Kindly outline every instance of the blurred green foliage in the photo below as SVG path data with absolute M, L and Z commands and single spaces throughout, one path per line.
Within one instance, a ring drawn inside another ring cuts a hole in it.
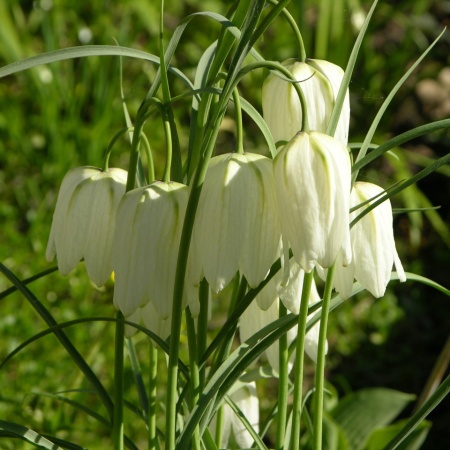
M 68 168 L 83 165 L 101 166 L 105 149 L 116 132 L 125 126 L 120 90 L 118 57 L 93 57 L 44 65 L 0 80 L 0 260 L 22 280 L 50 266 L 43 257 L 59 184 Z M 446 299 L 424 287 L 393 285 L 384 298 L 376 301 L 366 294 L 352 300 L 330 317 L 330 368 L 334 382 L 342 386 L 383 385 L 419 394 L 450 329 Z M 74 3 L 61 0 L 0 0 L 0 62 L 2 66 L 41 52 L 85 44 L 118 44 L 158 54 L 159 3 L 151 0 L 94 0 Z M 363 45 L 350 87 L 352 113 L 351 142 L 361 142 L 380 104 L 403 73 L 450 20 L 447 1 L 404 1 L 380 2 Z M 88 388 L 54 337 L 47 337 L 30 345 L 1 370 L 0 416 L 98 449 L 108 447 L 109 435 L 94 420 L 58 400 L 38 394 Z M 450 245 L 449 172 L 447 167 L 394 200 L 395 206 L 412 208 L 442 205 L 441 210 L 398 214 L 396 224 L 399 252 L 407 270 L 428 276 L 448 287 L 449 249 Z M 450 115 L 449 36 L 448 31 L 419 69 L 402 88 L 383 119 L 374 141 L 378 144 L 400 132 Z M 305 0 L 294 2 L 288 7 L 302 29 L 308 56 L 327 59 L 344 67 L 368 4 L 357 0 L 321 1 Z M 92 316 L 113 317 L 111 286 L 96 290 L 88 281 L 81 266 L 64 279 L 57 272 L 32 284 L 32 290 L 59 321 Z M 426 163 L 449 152 L 450 134 L 446 131 L 418 139 L 396 152 L 398 159 L 386 156 L 361 173 L 361 178 L 386 187 L 418 171 Z M 100 322 L 69 327 L 68 333 L 107 387 L 111 390 L 113 342 L 113 326 Z M 45 328 L 25 300 L 17 293 L 0 300 L 0 359 L 26 339 Z M 192 79 L 198 59 L 219 30 L 218 23 L 199 17 L 188 27 L 172 62 Z M 143 61 L 123 59 L 123 91 L 132 119 L 146 94 L 156 69 Z M 267 59 L 282 60 L 299 55 L 287 23 L 280 17 L 256 46 Z M 166 43 L 182 17 L 195 11 L 208 10 L 226 14 L 233 2 L 222 0 L 165 0 Z M 164 161 L 163 132 L 157 119 L 148 121 L 145 130 L 155 154 L 157 176 L 161 176 Z M 261 72 L 244 78 L 239 92 L 260 110 L 260 87 L 265 74 Z M 182 146 L 187 147 L 189 120 L 189 101 L 177 104 L 175 110 Z M 246 122 L 245 149 L 267 153 L 266 146 L 254 123 Z M 224 122 L 217 151 L 231 150 L 234 139 L 234 124 L 232 116 Z M 124 137 L 114 148 L 111 165 L 127 168 L 128 141 Z M 96 399 L 83 391 L 65 394 L 98 410 Z M 387 352 L 404 344 L 406 362 L 386 358 Z M 135 341 L 145 369 L 146 355 L 145 338 L 139 335 Z M 431 430 L 429 448 L 438 448 L 439 439 L 450 438 L 446 429 L 434 438 Z M 414 340 L 414 350 L 407 346 L 415 325 L 427 338 Z M 1 440 L 1 449 L 27 448 L 16 441 Z M 137 400 L 130 373 L 126 388 L 127 399 Z M 139 436 L 129 412 L 127 426 L 139 445 Z M 179 81 L 171 79 L 172 93 L 180 93 L 183 87 Z M 449 420 L 441 408 L 431 421 Z M 409 334 L 400 338 L 393 330 L 400 326 Z M 377 372 L 393 371 L 390 378 L 377 377 Z M 10 286 L 1 276 L 0 292 Z M 435 313 L 441 307 L 447 315 Z

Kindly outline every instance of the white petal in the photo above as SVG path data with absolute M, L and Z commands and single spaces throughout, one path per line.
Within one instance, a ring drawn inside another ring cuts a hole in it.
M 274 160 L 274 171 L 276 182 L 280 219 L 283 232 L 289 241 L 296 260 L 306 272 L 310 272 L 317 263 L 326 268 L 331 266 L 344 242 L 349 242 L 349 236 L 350 159 L 347 150 L 339 141 L 317 132 L 300 133 L 281 150 Z
M 246 224 L 244 232 L 243 248 L 241 248 L 240 269 L 251 287 L 255 288 L 266 278 L 271 266 L 278 257 L 281 233 L 278 216 L 272 162 L 269 158 L 258 155 L 245 154 L 248 162 L 245 168 L 248 178 L 247 191 L 240 194 L 248 197 L 246 212 Z
M 242 194 L 247 191 L 247 178 L 241 166 L 246 163 L 244 155 L 230 154 L 213 158 L 216 162 L 209 167 L 204 183 L 200 199 L 194 227 L 194 245 L 197 245 L 205 277 L 210 284 L 212 291 L 218 292 L 228 285 L 238 269 L 244 234 L 247 203 L 246 196 Z
M 231 394 L 230 397 L 236 404 L 257 434 L 259 431 L 259 401 L 257 395 L 255 382 L 251 382 L 238 389 Z M 232 429 L 237 445 L 241 448 L 251 448 L 254 440 L 242 422 L 236 414 L 231 411 L 232 414 L 231 419 Z

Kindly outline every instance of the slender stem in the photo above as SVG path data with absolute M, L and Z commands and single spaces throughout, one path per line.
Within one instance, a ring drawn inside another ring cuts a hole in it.
M 170 123 L 167 119 L 165 114 L 164 117 L 164 128 L 166 140 L 166 163 L 164 171 L 163 180 L 167 183 L 170 181 L 171 177 L 172 149 L 172 137 L 171 132 Z
M 138 393 L 139 401 L 142 411 L 143 416 L 147 419 L 148 415 L 148 398 L 147 393 L 143 379 L 142 375 L 142 371 L 140 366 L 139 361 L 132 338 L 126 340 L 126 345 L 135 381 L 136 387 Z
M 202 144 L 199 163 L 192 183 L 183 226 L 177 261 L 174 290 L 172 306 L 171 334 L 169 347 L 168 380 L 166 402 L 166 450 L 175 450 L 176 426 L 176 416 L 178 365 L 179 343 L 182 314 L 182 302 L 186 269 L 191 237 L 197 208 L 207 169 L 215 147 L 215 143 L 226 108 L 233 91 L 236 75 L 250 49 L 249 44 L 249 36 L 254 29 L 261 13 L 260 3 L 251 2 L 244 24 L 241 36 L 234 56 L 230 65 L 230 70 L 221 95 L 207 128 Z
M 300 56 L 300 61 L 305 62 L 307 58 L 306 57 L 306 52 L 304 42 L 299 28 L 296 21 L 292 16 L 287 9 L 283 8 L 281 12 L 289 24 L 295 34 L 299 52 Z M 273 5 L 278 5 L 278 2 L 275 0 L 268 0 Z
M 306 100 L 302 90 L 300 86 L 302 80 L 295 80 L 291 72 L 285 67 L 279 63 L 271 61 L 259 61 L 254 63 L 248 64 L 240 71 L 233 85 L 236 86 L 238 82 L 244 76 L 248 73 L 256 69 L 261 68 L 266 68 L 270 70 L 274 70 L 278 71 L 286 77 L 292 81 L 292 85 L 298 95 L 301 106 L 302 112 L 302 116 L 301 131 L 307 132 L 311 129 L 309 127 L 308 116 L 308 112 Z
M 172 144 L 173 138 L 177 141 L 176 131 L 171 129 L 171 121 L 175 129 L 171 107 L 171 98 L 168 80 L 164 46 L 164 32 L 163 34 L 164 26 L 163 20 L 164 12 L 164 0 L 161 0 L 160 29 L 160 63 L 161 83 L 164 105 L 164 126 L 166 141 L 166 149 L 167 155 L 166 160 L 166 164 L 163 177 L 164 182 L 169 182 L 171 178 L 172 160 Z
M 197 321 L 197 349 L 200 362 L 205 352 L 207 344 L 207 327 L 208 321 L 209 299 L 209 285 L 207 281 L 203 279 L 200 284 L 199 290 L 200 312 Z M 199 376 L 199 386 L 201 391 L 204 385 L 205 380 L 206 376 L 205 371 L 205 365 L 202 365 Z
M 141 133 L 141 138 L 144 143 L 145 155 L 146 153 L 147 159 L 148 170 L 147 172 L 148 182 L 151 183 L 155 180 L 154 164 L 151 149 L 150 144 L 145 134 Z
M 115 354 L 114 377 L 114 410 L 113 433 L 114 450 L 123 450 L 124 446 L 123 407 L 124 371 L 124 346 L 125 332 L 124 317 L 120 311 L 117 311 L 116 315 L 115 342 Z
M 217 411 L 216 416 L 216 426 L 214 439 L 216 444 L 218 448 L 221 448 L 222 446 L 223 422 L 224 422 L 224 409 L 222 405 Z
M 194 321 L 188 309 L 185 314 L 188 339 L 189 358 L 190 366 L 190 398 L 191 402 L 190 404 L 191 410 L 198 401 L 200 394 L 199 386 L 200 382 L 198 361 L 197 340 Z M 200 435 L 199 426 L 197 425 L 194 430 L 192 438 L 192 450 L 201 450 L 200 439 Z
M 309 273 L 306 273 L 304 277 L 301 299 L 300 310 L 298 318 L 298 324 L 296 350 L 294 392 L 292 415 L 292 424 L 290 446 L 290 450 L 298 450 L 300 441 L 300 425 L 302 409 L 302 401 L 304 370 L 304 365 L 305 351 L 304 353 L 305 343 L 306 327 L 308 312 L 309 298 L 314 275 L 314 270 Z
M 150 344 L 149 355 L 149 373 L 150 377 L 149 382 L 149 392 L 148 415 L 148 446 L 149 450 L 155 450 L 157 447 L 156 418 L 156 408 L 157 400 L 156 396 L 157 390 L 156 391 L 157 383 L 157 363 L 158 351 L 156 347 L 152 344 Z
M 243 139 L 243 133 L 242 114 L 240 98 L 239 93 L 237 87 L 233 91 L 233 98 L 235 107 L 236 125 L 236 138 L 237 140 L 236 153 L 244 154 Z
M 276 436 L 276 450 L 282 450 L 284 447 L 285 435 L 287 419 L 288 382 L 288 366 L 289 362 L 287 334 L 285 334 L 278 340 L 279 348 L 279 368 L 278 397 L 277 423 Z M 279 305 L 279 318 L 283 317 L 287 314 L 287 310 L 283 303 L 278 299 Z
M 333 280 L 335 269 L 335 263 L 328 270 L 324 293 L 321 313 L 319 337 L 317 357 L 315 384 L 314 402 L 313 421 L 314 425 L 313 432 L 313 450 L 322 450 L 322 432 L 323 410 L 324 388 L 325 357 L 327 325 L 332 288 L 333 288 Z

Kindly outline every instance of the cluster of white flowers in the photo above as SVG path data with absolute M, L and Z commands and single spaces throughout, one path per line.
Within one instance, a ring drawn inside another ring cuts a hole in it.
M 204 277 L 215 293 L 225 288 L 237 272 L 246 278 L 250 287 L 256 287 L 266 278 L 271 266 L 280 257 L 282 245 L 292 250 L 295 259 L 288 287 L 282 285 L 281 276 L 273 279 L 260 295 L 257 303 L 267 316 L 260 318 L 256 312 L 247 312 L 242 318 L 241 336 L 245 339 L 251 330 L 259 328 L 277 313 L 276 299 L 283 301 L 291 312 L 298 313 L 302 277 L 316 268 L 322 273 L 337 261 L 335 288 L 344 297 L 351 296 L 354 278 L 375 296 L 383 296 L 394 262 L 401 280 L 405 277 L 394 245 L 391 204 L 387 200 L 369 213 L 350 230 L 349 222 L 358 212 L 350 213 L 350 208 L 377 197 L 384 189 L 371 184 L 358 182 L 351 187 L 351 162 L 347 146 L 350 109 L 347 94 L 334 138 L 325 133 L 343 76 L 340 68 L 326 61 L 312 60 L 297 62 L 290 60 L 284 63 L 298 81 L 306 100 L 311 131 L 300 131 L 302 116 L 301 104 L 292 83 L 271 74 L 263 86 L 263 109 L 264 117 L 275 139 L 287 142 L 273 160 L 262 155 L 233 153 L 212 157 L 204 182 L 195 219 L 186 277 L 184 302 L 194 313 L 199 310 L 196 289 Z M 171 314 L 176 265 L 182 227 L 189 196 L 189 187 L 179 183 L 158 181 L 125 194 L 126 172 L 120 169 L 101 170 L 84 167 L 70 171 L 64 178 L 58 198 L 46 256 L 50 260 L 57 254 L 60 271 L 66 274 L 84 258 L 88 274 L 96 285 L 104 284 L 114 270 L 115 278 L 114 304 L 128 318 L 142 321 L 154 331 L 166 337 Z M 314 347 L 307 347 L 308 352 L 314 359 Z M 318 294 L 313 288 L 312 298 Z

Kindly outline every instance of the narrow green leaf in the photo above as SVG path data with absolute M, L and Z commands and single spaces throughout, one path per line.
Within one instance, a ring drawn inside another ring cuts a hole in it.
M 290 314 L 272 323 L 265 327 L 236 349 L 217 370 L 203 390 L 202 394 L 198 402 L 194 407 L 178 440 L 177 447 L 180 450 L 184 450 L 188 448 L 189 444 L 189 437 L 195 428 L 203 418 L 202 430 L 204 430 L 209 422 L 210 417 L 233 385 L 249 365 L 253 361 L 269 346 L 296 324 L 296 316 Z M 217 406 L 211 409 L 212 402 Z M 203 417 L 208 410 L 208 417 Z
M 20 281 L 25 285 L 26 285 L 43 277 L 58 270 L 58 266 L 55 266 L 40 272 L 33 276 L 26 279 Z M 0 300 L 4 298 L 17 291 L 17 286 L 13 286 L 1 292 L 0 293 Z
M 450 119 L 445 119 L 443 120 L 437 121 L 420 126 L 403 133 L 378 146 L 375 146 L 374 150 L 367 154 L 352 166 L 352 172 L 358 171 L 365 166 L 386 152 L 403 144 L 423 135 L 428 134 L 441 129 L 450 128 Z M 434 161 L 430 159 L 425 166 L 427 166 Z M 373 148 L 373 145 L 369 144 L 367 148 Z M 358 146 L 361 147 L 362 143 Z
M 202 442 L 206 450 L 218 450 L 218 448 L 208 428 L 206 428 L 204 433 L 203 434 L 202 438 Z
M 91 322 L 116 322 L 116 318 L 102 317 L 93 317 L 91 318 L 82 318 L 60 323 L 50 327 L 34 335 L 25 341 L 5 357 L 5 358 L 0 364 L 0 371 L 6 363 L 14 356 L 30 344 L 38 339 L 70 326 L 82 323 Z M 141 325 L 129 321 L 125 321 L 125 325 L 131 326 L 141 331 L 154 341 L 165 353 L 168 353 L 168 345 L 157 335 Z M 179 368 L 188 381 L 189 378 L 189 370 L 180 359 L 179 361 Z
M 378 1 L 379 0 L 375 0 L 372 5 L 367 15 L 356 40 L 351 53 L 345 70 L 343 79 L 341 83 L 332 113 L 328 124 L 326 133 L 332 136 L 334 136 L 347 92 L 356 62 L 359 51 L 368 26 Z M 367 144 L 365 141 L 366 146 L 370 141 Z
M 160 59 L 156 56 L 147 52 L 127 47 L 110 45 L 82 45 L 84 46 L 71 47 L 48 52 L 37 55 L 12 63 L 0 68 L 0 78 L 29 69 L 36 66 L 71 59 L 96 56 L 124 56 L 148 61 L 157 65 L 160 65 Z M 193 87 L 189 79 L 179 70 L 169 65 L 168 70 L 173 73 L 183 81 L 191 88 Z
M 420 424 L 439 404 L 450 392 L 450 374 L 447 377 L 411 419 L 410 418 L 393 439 L 385 446 L 383 450 L 392 450 L 400 448 L 400 446 Z
M 405 424 L 407 420 L 404 420 L 392 425 L 374 431 L 370 437 L 368 444 L 367 442 L 366 450 L 383 450 L 390 440 L 395 437 Z M 407 440 L 405 440 L 401 448 L 404 450 L 419 450 L 423 442 L 424 442 L 431 427 L 431 423 L 427 421 L 423 421 L 409 436 Z
M 383 202 L 389 198 L 404 190 L 404 189 L 429 175 L 444 165 L 450 163 L 450 153 L 437 160 L 432 164 L 421 171 L 415 175 L 389 190 L 386 194 L 366 208 L 351 222 L 350 227 L 351 227 L 356 223 L 369 212 Z
M 260 450 L 268 450 L 261 438 L 247 419 L 243 412 L 229 396 L 225 396 L 225 400 L 242 423 L 255 441 L 255 443 Z
M 22 425 L 7 421 L 3 420 L 0 420 L 0 429 L 11 433 L 17 437 L 24 440 L 29 443 L 38 448 L 44 448 L 50 450 L 63 450 L 63 449 L 41 435 L 37 433 L 29 428 Z M 78 447 L 78 449 L 82 449 L 82 447 Z
M 350 394 L 343 398 L 338 404 L 330 413 L 331 417 L 341 426 L 347 437 L 351 450 L 362 450 L 366 444 L 372 432 L 376 429 L 384 426 L 390 423 L 416 396 L 389 389 L 379 388 L 371 388 L 358 391 Z
M 8 269 L 0 262 L 0 270 L 5 276 L 22 294 L 39 315 L 49 327 L 56 327 L 53 331 L 55 335 L 66 350 L 74 362 L 87 379 L 93 386 L 107 411 L 110 418 L 112 420 L 114 407 L 110 397 L 108 393 L 99 379 L 85 360 L 72 343 L 63 330 L 57 327 L 57 322 L 50 313 L 32 292 Z
M 380 121 L 393 98 L 403 84 L 439 40 L 445 31 L 445 28 L 439 35 L 412 65 L 396 84 L 390 92 L 381 106 L 374 119 L 364 140 L 363 144 L 357 157 L 355 163 L 359 162 L 366 154 L 368 147 L 371 142 Z M 352 183 L 356 179 L 358 172 L 356 169 L 352 176 Z
M 243 110 L 252 118 L 255 123 L 260 129 L 266 141 L 270 152 L 273 159 L 277 152 L 274 140 L 269 128 L 263 118 L 257 110 L 245 99 L 241 98 L 241 105 Z

